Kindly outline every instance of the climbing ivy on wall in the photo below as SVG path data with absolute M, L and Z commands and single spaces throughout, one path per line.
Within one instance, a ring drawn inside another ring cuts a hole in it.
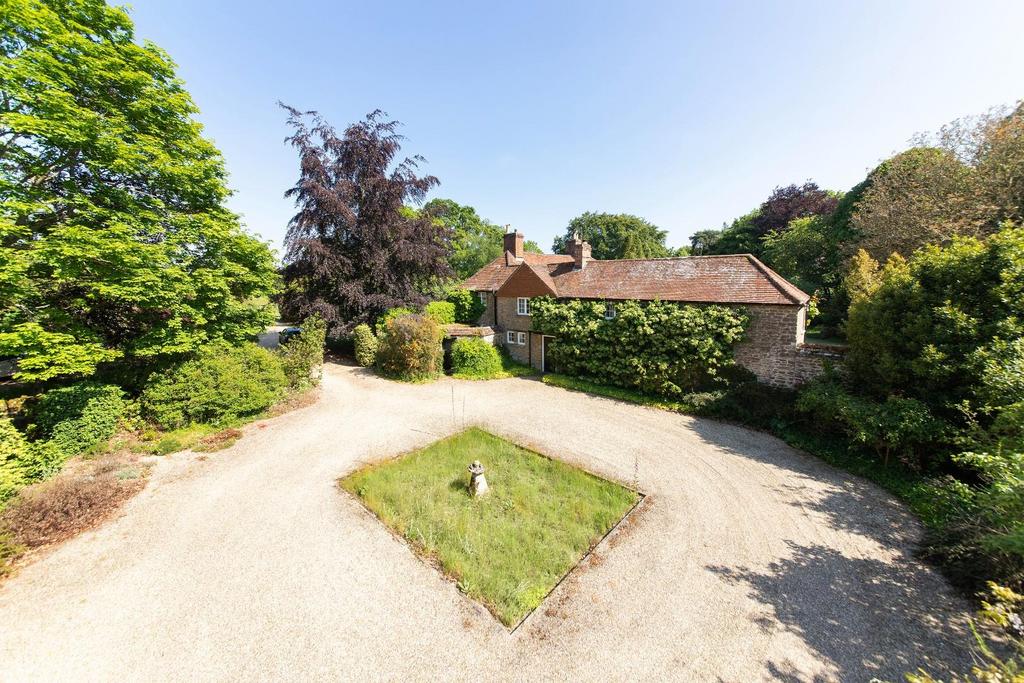
M 555 337 L 549 349 L 549 359 L 557 371 L 602 383 L 637 389 L 646 393 L 675 396 L 698 387 L 720 374 L 724 368 L 734 365 L 733 346 L 743 338 L 748 318 L 742 309 L 713 305 L 704 306 L 655 301 L 651 302 L 626 301 L 614 303 L 614 317 L 608 320 L 605 302 L 577 300 L 559 301 L 546 297 L 531 301 L 531 312 L 534 329 Z

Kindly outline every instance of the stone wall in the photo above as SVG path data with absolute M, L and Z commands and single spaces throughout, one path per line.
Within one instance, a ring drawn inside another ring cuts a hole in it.
M 804 337 L 806 308 L 796 306 L 747 305 L 745 308 L 750 318 L 745 339 L 735 347 L 735 357 L 737 362 L 753 372 L 761 382 L 775 386 L 794 387 L 806 382 L 821 374 L 825 360 L 832 361 L 841 359 L 843 351 L 839 348 L 804 344 Z

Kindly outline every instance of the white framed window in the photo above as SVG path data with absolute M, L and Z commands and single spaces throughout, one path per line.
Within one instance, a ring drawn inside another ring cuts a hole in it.
M 506 339 L 506 343 L 511 344 L 516 344 L 516 333 L 513 331 L 507 331 Z
M 526 333 L 522 332 L 518 332 L 517 335 L 517 341 L 518 345 L 525 345 L 526 343 Z
M 486 306 L 487 304 L 486 292 L 482 291 L 478 291 L 480 292 L 477 292 L 479 301 L 482 305 Z
M 615 305 L 613 302 L 605 302 L 605 306 L 604 315 L 605 320 L 611 320 L 615 318 L 617 313 Z
M 517 315 L 524 316 L 530 315 L 529 310 L 529 304 L 530 300 L 526 297 L 517 297 Z

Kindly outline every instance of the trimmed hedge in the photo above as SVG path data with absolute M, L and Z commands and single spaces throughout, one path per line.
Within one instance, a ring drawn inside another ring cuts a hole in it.
M 386 333 L 380 337 L 377 352 L 377 367 L 385 376 L 408 381 L 422 381 L 435 378 L 442 373 L 443 367 L 442 331 L 436 322 L 425 316 L 413 314 L 391 319 L 387 326 Z
M 198 423 L 221 425 L 243 417 L 256 415 L 275 403 L 281 392 L 288 384 L 280 359 L 272 352 L 251 343 L 235 347 L 224 344 L 214 344 L 201 349 L 195 357 L 180 363 L 154 376 L 144 389 L 140 400 L 144 414 L 165 429 L 174 429 Z
M 363 367 L 371 367 L 375 364 L 378 346 L 378 340 L 369 326 L 364 323 L 355 327 L 352 334 L 354 347 L 354 352 L 355 358 L 358 364 Z
M 733 345 L 742 339 L 747 321 L 745 313 L 738 309 L 712 305 L 705 306 L 685 305 L 656 301 L 645 303 L 630 301 L 615 303 L 615 316 L 608 321 L 604 302 L 575 300 L 560 302 L 545 296 L 531 301 L 532 321 L 536 329 L 556 337 L 550 348 L 551 359 L 560 372 L 601 383 L 636 389 L 644 393 L 675 397 L 708 383 L 734 364 Z
M 451 348 L 452 374 L 457 377 L 480 379 L 497 377 L 504 374 L 502 362 L 498 349 L 494 345 L 479 337 L 456 339 Z
M 440 325 L 450 324 L 456 322 L 456 313 L 454 304 L 446 301 L 432 301 L 427 304 L 424 309 L 424 314 L 428 317 L 432 319 Z

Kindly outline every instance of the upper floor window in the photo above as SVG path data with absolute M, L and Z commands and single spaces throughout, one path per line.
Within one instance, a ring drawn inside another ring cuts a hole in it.
M 604 317 L 607 320 L 611 320 L 615 318 L 617 314 L 615 304 L 611 302 L 605 302 L 605 306 Z
M 480 292 L 477 292 L 480 303 L 485 306 L 487 305 L 487 296 L 486 292 L 482 291 L 478 291 Z
M 529 308 L 529 298 L 523 297 L 517 297 L 517 315 L 521 315 L 523 316 L 530 315 Z

